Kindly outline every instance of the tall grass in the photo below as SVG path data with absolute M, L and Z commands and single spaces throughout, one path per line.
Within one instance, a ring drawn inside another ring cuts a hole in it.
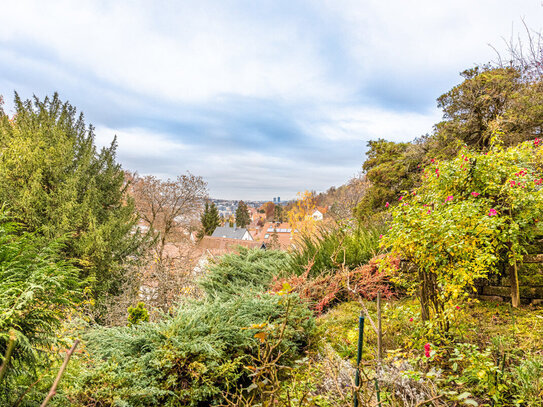
M 349 269 L 365 264 L 379 252 L 379 237 L 382 232 L 382 227 L 375 226 L 366 228 L 358 227 L 353 229 L 337 226 L 335 227 L 320 227 L 316 235 L 310 236 L 306 235 L 301 237 L 296 244 L 299 249 L 292 254 L 289 264 L 290 271 L 299 275 L 303 273 L 309 265 L 311 265 L 309 276 L 318 276 L 338 268 L 342 265 Z

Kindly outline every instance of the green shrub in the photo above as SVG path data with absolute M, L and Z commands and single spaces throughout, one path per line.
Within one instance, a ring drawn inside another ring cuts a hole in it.
M 263 294 L 258 298 L 249 294 L 234 297 L 228 301 L 217 299 L 192 303 L 180 308 L 176 316 L 158 323 L 144 323 L 131 327 L 97 329 L 89 333 L 86 338 L 92 359 L 88 366 L 89 370 L 80 377 L 75 398 L 79 404 L 86 405 L 97 399 L 103 405 L 111 405 L 121 401 L 128 406 L 160 406 L 213 405 L 221 401 L 225 391 L 248 381 L 249 372 L 244 367 L 258 351 L 259 341 L 254 336 L 257 330 L 249 327 L 267 322 L 277 324 L 284 312 L 281 297 L 270 294 Z M 296 359 L 307 342 L 307 336 L 313 325 L 310 312 L 297 298 L 293 297 L 294 307 L 290 314 L 284 341 L 276 352 L 288 352 L 291 360 Z
M 220 404 L 226 395 L 250 384 L 251 370 L 247 368 L 258 354 L 262 340 L 260 334 L 262 326 L 279 326 L 287 319 L 283 339 L 274 351 L 275 355 L 282 354 L 281 365 L 293 364 L 306 346 L 314 324 L 311 312 L 295 294 L 281 295 L 265 292 L 271 278 L 285 265 L 288 255 L 280 252 L 255 250 L 240 250 L 240 254 L 226 255 L 211 266 L 208 274 L 201 282 L 206 295 L 204 299 L 182 304 L 175 315 L 156 323 L 143 322 L 131 327 L 94 329 L 85 336 L 90 357 L 83 372 L 79 372 L 66 397 L 74 405 L 172 406 L 204 406 Z M 285 317 L 287 302 L 289 306 L 288 318 Z
M 64 346 L 57 333 L 62 321 L 71 310 L 79 291 L 77 280 L 77 269 L 59 258 L 60 244 L 54 243 L 44 246 L 38 243 L 32 234 L 20 233 L 19 227 L 13 223 L 6 222 L 6 216 L 0 213 L 0 353 L 4 359 L 10 341 L 14 346 L 11 357 L 7 362 L 4 378 L 0 378 L 0 405 L 11 405 L 38 376 L 38 370 L 48 366 L 55 354 L 54 347 Z
M 143 302 L 139 302 L 136 307 L 128 307 L 128 326 L 132 326 L 142 322 L 149 322 L 149 315 L 148 311 L 145 307 L 145 305 Z
M 224 255 L 208 267 L 209 272 L 205 276 L 199 283 L 208 298 L 228 298 L 245 294 L 249 291 L 254 292 L 259 292 L 266 291 L 271 283 L 274 276 L 282 275 L 288 267 L 289 257 L 287 253 L 282 251 L 254 249 L 250 250 L 239 246 L 239 253 Z

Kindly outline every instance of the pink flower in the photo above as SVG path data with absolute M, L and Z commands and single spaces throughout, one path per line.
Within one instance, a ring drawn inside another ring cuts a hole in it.
M 457 305 L 455 308 L 458 310 L 460 310 L 461 307 Z
M 496 210 L 492 208 L 493 209 L 490 209 L 488 216 L 492 216 L 497 215 L 497 211 Z
M 400 202 L 403 198 L 403 196 L 400 196 L 399 200 Z
M 430 161 L 431 163 L 435 163 L 435 159 L 431 159 Z
M 534 180 L 534 183 L 537 185 L 541 185 L 543 181 L 543 178 L 538 179 Z
M 448 201 L 452 201 L 453 200 L 453 196 L 448 196 L 445 201 L 448 202 Z
M 389 206 L 389 202 L 386 202 L 385 207 L 388 208 Z
M 409 322 L 413 322 L 413 318 L 411 317 L 409 320 Z
M 431 210 L 429 210 L 428 209 L 427 214 L 430 214 L 431 212 Z
M 383 235 L 381 233 L 379 237 L 381 240 L 383 237 Z
M 476 192 L 472 192 L 471 195 L 475 197 L 479 196 L 480 194 Z
M 425 355 L 428 359 L 430 357 L 431 345 L 428 343 L 427 342 L 424 346 Z
M 538 138 L 537 137 L 534 141 L 534 145 L 537 146 L 541 140 Z

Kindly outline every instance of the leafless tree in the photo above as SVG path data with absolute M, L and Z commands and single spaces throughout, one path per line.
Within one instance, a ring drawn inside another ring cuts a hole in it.
M 351 218 L 353 215 L 353 210 L 363 198 L 369 188 L 370 184 L 365 175 L 360 173 L 352 178 L 344 185 L 330 192 L 329 202 L 331 200 L 331 206 L 330 213 L 336 220 L 343 220 Z
M 207 184 L 201 177 L 189 173 L 179 176 L 174 180 L 170 179 L 163 181 L 153 176 L 140 176 L 136 173 L 126 175 L 130 182 L 130 192 L 135 201 L 137 211 L 141 219 L 148 228 L 150 234 L 157 240 L 154 247 L 156 258 L 160 264 L 164 261 L 164 248 L 169 241 L 178 241 L 184 236 L 188 236 L 198 221 L 198 216 L 205 201 L 208 197 Z
M 524 39 L 520 32 L 516 34 L 512 32 L 511 37 L 504 40 L 507 51 L 507 55 L 503 56 L 497 49 L 491 45 L 497 55 L 497 59 L 495 62 L 499 67 L 503 68 L 511 66 L 518 69 L 522 73 L 523 79 L 530 82 L 543 80 L 543 33 L 531 30 L 523 19 L 522 21 L 525 34 Z

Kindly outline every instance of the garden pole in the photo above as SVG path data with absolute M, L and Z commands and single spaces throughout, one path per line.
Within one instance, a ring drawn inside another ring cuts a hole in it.
M 359 332 L 358 343 L 357 358 L 357 362 L 355 380 L 354 403 L 354 407 L 358 407 L 358 387 L 360 383 L 360 364 L 362 355 L 363 339 L 364 322 L 365 318 L 361 312 L 359 318 Z
M 377 366 L 375 380 L 376 393 L 377 397 L 378 406 L 382 405 L 381 404 L 380 395 L 380 391 L 378 383 L 378 379 L 381 372 L 382 356 L 382 327 L 381 304 L 381 292 L 378 292 L 377 297 L 377 320 L 378 324 L 377 335 Z

